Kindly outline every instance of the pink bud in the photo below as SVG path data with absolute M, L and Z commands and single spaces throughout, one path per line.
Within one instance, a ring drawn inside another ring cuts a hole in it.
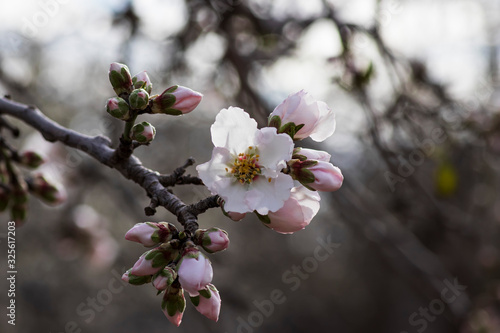
M 156 132 L 155 128 L 149 123 L 145 121 L 143 121 L 143 122 L 135 124 L 132 128 L 132 138 L 140 143 L 146 144 L 150 142 L 154 139 Z
M 164 309 L 163 311 L 165 315 L 170 322 L 178 327 L 179 327 L 182 321 L 183 316 L 183 312 L 180 312 L 178 311 L 172 316 L 169 315 L 167 309 Z
M 112 86 L 117 95 L 125 93 L 130 93 L 132 90 L 132 79 L 128 68 L 126 65 L 114 62 L 110 65 L 109 74 L 109 79 Z
M 136 89 L 142 88 L 146 90 L 149 94 L 151 94 L 152 88 L 152 84 L 148 75 L 146 71 L 144 71 L 135 75 L 132 79 L 133 84 Z
M 159 242 L 154 240 L 153 241 L 152 237 L 159 229 L 155 223 L 147 222 L 143 223 L 138 223 L 135 225 L 126 233 L 125 238 L 127 240 L 137 242 L 142 244 L 147 247 L 150 247 L 155 245 Z
M 290 234 L 303 229 L 308 225 L 319 210 L 320 206 L 320 197 L 317 192 L 311 191 L 302 186 L 292 188 L 290 198 L 285 203 L 282 208 L 275 212 L 269 212 L 268 216 L 270 220 L 270 224 L 266 224 L 266 226 L 280 233 L 286 234 Z
M 153 286 L 158 290 L 164 290 L 168 287 L 167 280 L 168 282 L 168 278 L 164 276 L 158 275 L 153 281 Z
M 283 102 L 274 109 L 269 118 L 271 120 L 274 116 L 278 116 L 281 120 L 281 126 L 291 122 L 297 126 L 304 125 L 293 137 L 296 141 L 310 136 L 315 141 L 320 142 L 332 135 L 335 129 L 335 115 L 331 109 L 323 102 L 314 100 L 306 91 L 302 90 L 294 94 L 289 95 Z
M 304 156 L 308 159 L 310 160 L 314 160 L 328 162 L 330 161 L 331 155 L 325 151 L 321 151 L 312 149 L 301 148 L 297 148 L 294 150 L 293 157 L 291 158 L 295 158 L 296 155 L 300 155 Z
M 172 324 L 179 326 L 182 320 L 183 314 L 185 310 L 185 300 L 184 293 L 182 288 L 178 288 L 171 286 L 165 291 L 162 303 L 162 309 L 165 315 Z
M 201 243 L 202 246 L 207 252 L 212 253 L 225 250 L 229 245 L 229 239 L 226 231 L 218 228 L 211 228 L 207 230 L 202 230 Z
M 173 115 L 179 115 L 188 113 L 195 109 L 202 99 L 203 95 L 186 87 L 180 86 L 172 86 L 164 91 L 162 94 L 153 98 L 152 111 L 154 113 L 161 113 Z
M 211 281 L 213 276 L 213 271 L 209 260 L 197 249 L 190 248 L 186 251 L 181 260 L 178 267 L 178 276 L 181 286 L 191 295 L 198 295 L 198 291 L 205 288 Z
M 312 172 L 315 178 L 314 182 L 306 184 L 308 186 L 318 191 L 335 191 L 339 189 L 342 185 L 343 181 L 343 176 L 340 169 L 330 163 L 322 161 L 318 161 L 318 163 L 311 167 L 307 169 Z
M 186 87 L 180 86 L 172 93 L 175 96 L 176 100 L 172 108 L 179 110 L 184 114 L 188 113 L 195 109 L 201 101 L 203 95 L 200 93 L 192 90 Z
M 129 271 L 126 271 L 122 276 L 121 278 L 123 281 L 128 283 L 129 281 Z
M 33 175 L 33 178 L 31 184 L 31 189 L 32 193 L 39 197 L 47 203 L 53 205 L 57 205 L 62 203 L 66 201 L 67 195 L 65 189 L 61 186 L 58 187 L 48 182 L 42 174 L 38 173 Z
M 218 291 L 213 284 L 209 284 L 205 289 L 200 291 L 199 295 L 191 298 L 192 301 L 198 311 L 203 315 L 212 320 L 217 322 L 219 317 L 220 310 L 221 304 L 221 299 Z
M 153 286 L 158 290 L 163 290 L 167 289 L 167 287 L 173 283 L 177 276 L 177 274 L 173 268 L 169 267 L 165 267 L 156 277 L 153 281 Z
M 44 163 L 44 159 L 37 153 L 32 151 L 26 151 L 20 156 L 20 160 L 21 164 L 30 168 L 36 168 L 40 166 L 40 165 Z
M 152 275 L 159 271 L 163 267 L 153 267 L 153 263 L 152 260 L 148 260 L 144 257 L 150 252 L 146 252 L 148 253 L 143 254 L 134 265 L 129 273 L 137 276 L 141 276 Z

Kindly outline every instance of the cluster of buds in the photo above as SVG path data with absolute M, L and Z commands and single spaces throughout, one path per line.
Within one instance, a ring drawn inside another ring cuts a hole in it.
M 42 174 L 37 173 L 23 177 L 21 171 L 17 166 L 24 167 L 30 169 L 36 169 L 44 163 L 44 159 L 37 153 L 32 151 L 27 151 L 19 153 L 11 148 L 0 147 L 1 152 L 0 157 L 0 213 L 9 209 L 12 220 L 19 224 L 25 221 L 27 213 L 28 197 L 28 192 L 38 197 L 47 204 L 61 204 L 65 199 L 65 193 L 63 189 L 57 187 L 46 180 Z
M 339 168 L 330 163 L 331 155 L 326 152 L 295 147 L 296 142 L 308 137 L 315 141 L 323 141 L 332 135 L 335 129 L 335 114 L 324 102 L 316 101 L 303 90 L 289 96 L 270 114 L 267 127 L 258 129 L 255 121 L 241 109 L 232 107 L 221 110 L 212 127 L 212 140 L 215 147 L 212 153 L 212 160 L 197 167 L 201 179 L 211 192 L 220 196 L 223 201 L 223 213 L 234 220 L 240 220 L 248 213 L 255 213 L 264 225 L 280 233 L 293 233 L 306 227 L 318 212 L 320 205 L 320 198 L 318 191 L 329 192 L 338 190 L 342 186 L 343 176 Z
M 109 80 L 117 96 L 108 99 L 106 106 L 107 113 L 116 118 L 127 122 L 131 125 L 125 128 L 133 128 L 132 133 L 128 132 L 124 133 L 123 139 L 127 141 L 134 140 L 140 144 L 148 144 L 154 139 L 155 129 L 150 123 L 144 121 L 134 126 L 135 118 L 141 114 L 160 114 L 179 115 L 188 113 L 194 110 L 202 100 L 202 94 L 182 86 L 172 86 L 159 95 L 151 95 L 152 91 L 152 84 L 150 79 L 145 70 L 132 77 L 127 66 L 119 63 L 111 63 L 109 71 Z
M 123 274 L 123 280 L 133 285 L 139 285 L 151 283 L 163 297 L 161 307 L 166 317 L 176 326 L 180 325 L 186 305 L 184 290 L 188 293 L 193 304 L 198 311 L 209 319 L 217 321 L 219 316 L 221 301 L 219 293 L 212 283 L 213 271 L 209 259 L 199 250 L 198 245 L 210 253 L 222 251 L 228 247 L 229 240 L 226 232 L 218 228 L 198 229 L 192 238 L 186 237 L 185 232 L 179 232 L 173 224 L 162 222 L 157 223 L 149 222 L 135 224 L 124 237 L 128 240 L 137 242 L 146 247 L 155 247 L 142 254 L 133 267 Z

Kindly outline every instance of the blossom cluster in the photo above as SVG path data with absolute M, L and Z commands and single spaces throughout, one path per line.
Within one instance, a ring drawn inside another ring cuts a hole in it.
M 126 141 L 135 140 L 138 144 L 147 145 L 154 139 L 156 132 L 155 128 L 150 123 L 145 121 L 135 124 L 136 117 L 141 114 L 166 114 L 175 116 L 185 114 L 194 110 L 202 100 L 202 94 L 186 87 L 175 85 L 168 88 L 160 94 L 152 95 L 152 83 L 146 71 L 141 72 L 132 77 L 127 66 L 119 63 L 111 63 L 109 71 L 109 80 L 117 96 L 109 99 L 106 104 L 106 110 L 112 116 L 130 124 L 129 128 L 123 137 Z
M 46 176 L 39 170 L 35 172 L 30 172 L 26 177 L 19 167 L 31 170 L 38 169 L 45 161 L 41 155 L 33 151 L 29 151 L 19 152 L 12 147 L 8 146 L 5 142 L 0 140 L 0 213 L 8 209 L 12 220 L 19 226 L 25 221 L 27 213 L 28 205 L 29 193 L 37 197 L 47 204 L 52 205 L 57 205 L 63 203 L 66 199 L 66 191 L 59 185 L 47 180 Z
M 154 287 L 158 290 L 158 294 L 163 293 L 162 309 L 166 317 L 176 326 L 180 325 L 186 305 L 184 290 L 188 293 L 191 301 L 197 310 L 207 318 L 217 321 L 219 316 L 221 301 L 219 293 L 215 286 L 211 284 L 213 272 L 209 259 L 199 250 L 198 245 L 208 252 L 212 253 L 225 250 L 229 244 L 229 239 L 226 232 L 218 228 L 198 229 L 190 241 L 183 232 L 179 232 L 173 224 L 162 222 L 157 223 L 145 222 L 137 224 L 124 235 L 127 240 L 137 242 L 152 249 L 142 254 L 133 267 L 123 274 L 122 279 L 133 285 L 140 285 L 151 282 Z
M 247 213 L 254 212 L 266 226 L 280 233 L 292 233 L 302 229 L 309 224 L 320 208 L 320 197 L 317 191 L 336 191 L 342 186 L 343 176 L 339 168 L 330 163 L 331 155 L 326 152 L 296 147 L 294 143 L 308 137 L 317 142 L 323 141 L 332 135 L 335 129 L 335 113 L 323 102 L 315 100 L 303 90 L 289 96 L 270 114 L 267 127 L 258 129 L 257 122 L 242 109 L 235 107 L 221 110 L 211 128 L 212 141 L 214 145 L 211 160 L 196 167 L 200 177 L 212 193 L 220 196 L 224 200 L 223 207 L 225 214 L 235 220 L 241 220 Z

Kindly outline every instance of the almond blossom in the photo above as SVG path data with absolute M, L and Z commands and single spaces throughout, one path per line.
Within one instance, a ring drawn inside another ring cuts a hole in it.
M 236 107 L 230 107 L 220 111 L 211 129 L 212 141 L 215 147 L 210 161 L 196 167 L 200 177 L 212 194 L 218 194 L 224 201 L 224 210 L 238 213 L 243 213 L 255 211 L 264 215 L 271 211 L 275 211 L 281 208 L 290 195 L 290 191 L 293 186 L 293 181 L 291 177 L 281 172 L 291 158 L 293 149 L 293 142 L 287 134 L 278 134 L 275 128 L 269 127 L 257 129 L 257 122 L 241 109 Z

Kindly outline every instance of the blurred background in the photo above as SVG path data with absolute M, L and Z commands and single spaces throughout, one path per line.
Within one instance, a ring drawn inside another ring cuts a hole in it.
M 218 226 L 228 231 L 232 243 L 228 251 L 210 256 L 214 269 L 214 282 L 222 296 L 222 310 L 218 324 L 200 315 L 188 301 L 182 325 L 176 329 L 164 316 L 153 287 L 123 285 L 118 278 L 146 250 L 139 244 L 124 241 L 124 233 L 138 221 L 175 221 L 175 217 L 161 208 L 153 218 L 142 213 L 149 200 L 138 186 L 78 151 L 46 142 L 35 132 L 17 121 L 23 136 L 9 142 L 20 149 L 34 149 L 50 159 L 42 171 L 67 189 L 68 201 L 60 207 L 52 208 L 31 197 L 28 220 L 17 231 L 17 325 L 11 328 L 3 314 L 0 332 L 241 332 L 421 332 L 500 332 L 500 202 L 499 189 L 500 149 L 500 95 L 499 84 L 500 2 L 493 0 L 347 0 L 182 0 L 104 1 L 30 0 L 4 3 L 0 12 L 0 92 L 19 102 L 36 105 L 48 116 L 63 125 L 89 135 L 106 134 L 116 143 L 124 125 L 104 112 L 105 101 L 113 95 L 107 74 L 110 62 L 127 63 L 133 75 L 146 69 L 152 80 L 155 94 L 176 83 L 204 93 L 200 106 L 191 114 L 179 117 L 152 115 L 143 117 L 157 128 L 157 137 L 151 145 L 135 151 L 147 167 L 168 174 L 192 155 L 199 164 L 210 159 L 212 147 L 209 129 L 220 109 L 232 105 L 242 107 L 264 126 L 268 114 L 288 95 L 304 89 L 336 111 L 337 127 L 335 134 L 320 145 L 308 139 L 299 142 L 301 146 L 328 151 L 345 176 L 344 186 L 336 193 L 322 193 L 321 211 L 305 230 L 285 236 L 266 229 L 253 216 L 234 223 L 215 209 L 199 216 L 200 227 Z M 172 189 L 184 201 L 191 204 L 211 194 L 203 187 L 186 186 Z M 0 231 L 1 265 L 5 268 L 8 213 L 2 213 Z M 0 279 L 1 299 L 6 299 L 7 281 Z M 193 166 L 187 172 L 197 174 Z

